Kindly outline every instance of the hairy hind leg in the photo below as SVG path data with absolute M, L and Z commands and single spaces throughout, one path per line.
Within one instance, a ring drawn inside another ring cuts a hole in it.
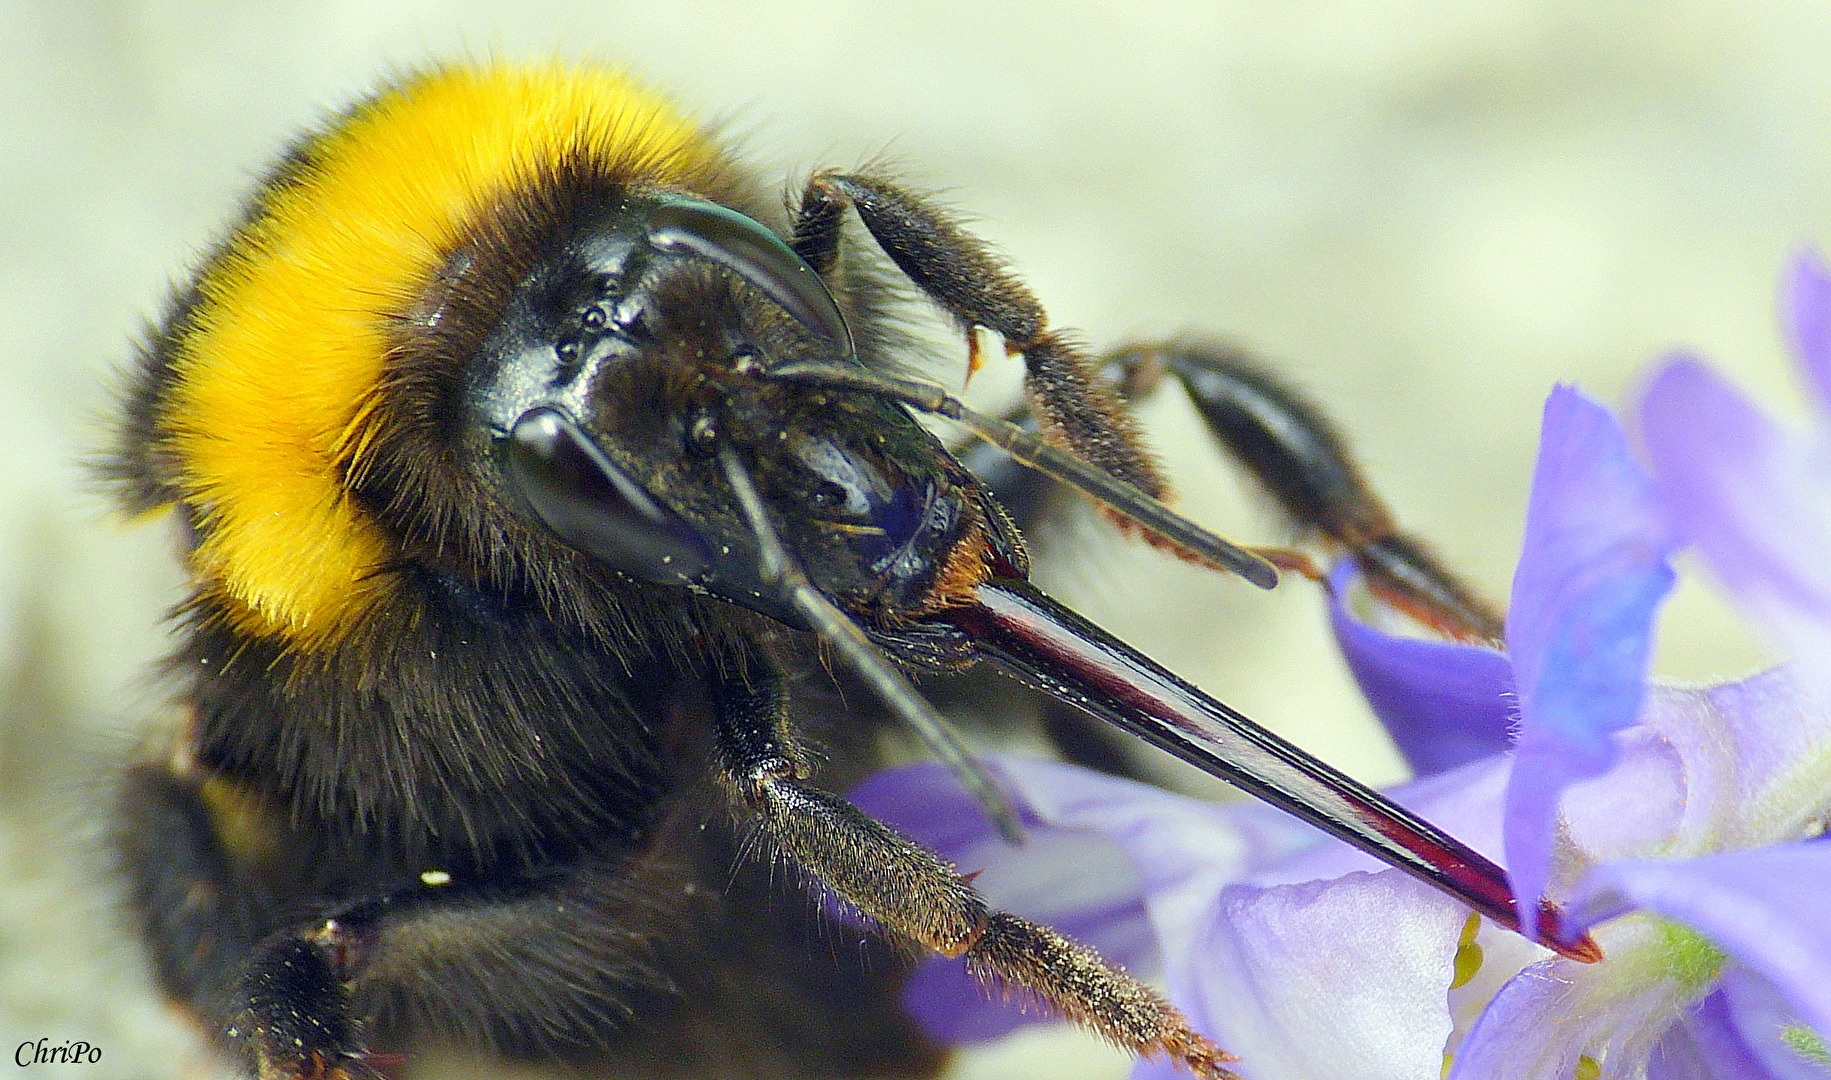
M 1313 541 L 1356 560 L 1370 589 L 1381 599 L 1449 638 L 1477 642 L 1500 642 L 1505 622 L 1499 611 L 1442 564 L 1422 541 L 1402 529 L 1362 472 L 1343 434 L 1321 409 L 1263 365 L 1236 348 L 1196 339 L 1126 345 L 1101 358 L 1100 377 L 1127 404 L 1158 391 L 1171 378 L 1186 391 L 1211 435 L 1272 497 L 1300 531 L 1300 542 Z M 972 446 L 962 458 L 990 487 L 1023 529 L 1044 512 L 1054 481 L 1005 459 L 990 447 Z M 1254 549 L 1282 568 L 1320 577 L 1311 560 L 1300 550 Z M 1021 423 L 1019 412 L 1007 418 Z
M 1199 339 L 1129 345 L 1105 356 L 1101 371 L 1123 398 L 1130 400 L 1152 392 L 1172 376 L 1188 394 L 1212 435 L 1273 497 L 1304 534 L 1356 560 L 1371 590 L 1383 600 L 1447 636 L 1464 641 L 1499 642 L 1505 627 L 1499 612 L 1439 562 L 1423 542 L 1403 531 L 1361 471 L 1344 435 L 1324 412 L 1270 370 L 1239 350 Z
M 847 801 L 804 782 L 809 765 L 788 724 L 786 699 L 778 676 L 765 670 L 720 680 L 714 698 L 721 772 L 734 803 L 748 810 L 776 849 L 833 895 L 898 937 L 940 955 L 963 958 L 984 979 L 1012 984 L 1037 995 L 1044 1004 L 1117 1045 L 1141 1056 L 1168 1055 L 1203 1080 L 1238 1080 L 1222 1063 L 1234 1060 L 1189 1026 L 1187 1019 L 1159 995 L 1088 948 L 1047 927 L 990 907 L 971 881 L 937 855 L 871 817 Z

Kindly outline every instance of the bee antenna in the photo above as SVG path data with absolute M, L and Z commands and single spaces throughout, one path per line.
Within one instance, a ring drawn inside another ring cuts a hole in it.
M 915 410 L 957 421 L 978 437 L 1003 450 L 1019 463 L 1043 473 L 1082 492 L 1160 538 L 1193 560 L 1236 573 L 1261 588 L 1274 588 L 1279 580 L 1277 567 L 1261 555 L 1222 538 L 1180 514 L 1148 494 L 1052 444 L 1039 433 L 972 409 L 937 384 L 812 360 L 795 360 L 768 369 L 764 377 L 864 392 L 895 400 Z
M 981 806 L 1008 844 L 1022 844 L 1025 833 L 1012 802 L 983 764 L 969 752 L 951 727 L 851 618 L 814 586 L 782 544 L 747 469 L 731 445 L 719 449 L 720 462 L 759 545 L 762 580 L 779 588 L 782 598 L 806 619 L 821 640 L 831 645 L 849 667 L 867 683 L 882 702 L 927 746 L 960 786 Z

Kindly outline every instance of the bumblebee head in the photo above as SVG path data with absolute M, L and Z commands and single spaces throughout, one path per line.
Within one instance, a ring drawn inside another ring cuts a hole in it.
M 400 567 L 429 566 L 467 582 L 554 597 L 575 589 L 706 592 L 797 622 L 761 573 L 756 526 L 739 507 L 728 470 L 735 457 L 764 494 L 775 529 L 820 590 L 858 614 L 899 610 L 926 587 L 941 554 L 972 528 L 981 496 L 967 474 L 897 406 L 854 392 L 815 390 L 767 378 L 771 366 L 802 358 L 856 364 L 851 328 L 825 284 L 763 220 L 772 212 L 705 135 L 619 75 L 567 66 L 443 68 L 385 91 L 303 142 L 257 196 L 247 221 L 206 265 L 154 342 L 131 409 L 124 465 L 144 503 L 179 502 L 196 526 L 192 566 L 202 595 L 239 629 L 307 648 L 336 640 L 393 596 Z
M 821 588 L 855 610 L 906 608 L 929 579 L 933 555 L 954 539 L 969 517 L 970 482 L 900 408 L 861 395 L 831 394 L 771 380 L 770 368 L 799 359 L 856 364 L 850 327 L 820 277 L 771 229 L 732 208 L 675 190 L 561 183 L 572 205 L 535 214 L 535 259 L 502 285 L 497 301 L 455 320 L 456 333 L 433 333 L 430 363 L 448 369 L 457 357 L 465 371 L 455 412 L 468 417 L 472 444 L 447 457 L 472 464 L 496 499 L 604 566 L 637 581 L 711 593 L 794 624 L 801 619 L 763 573 L 758 534 L 740 508 L 723 455 L 734 452 L 770 505 L 772 524 Z M 434 309 L 421 321 L 429 328 L 447 325 L 451 313 Z M 478 293 L 458 282 L 444 293 L 455 300 Z M 471 254 L 459 252 L 458 267 L 475 266 Z

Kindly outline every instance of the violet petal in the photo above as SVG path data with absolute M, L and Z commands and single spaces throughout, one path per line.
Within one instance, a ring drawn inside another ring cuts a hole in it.
M 1831 692 L 1831 561 L 1823 557 L 1831 548 L 1831 448 L 1823 435 L 1796 435 L 1780 429 L 1734 388 L 1701 362 L 1680 356 L 1664 366 L 1647 385 L 1640 405 L 1645 450 L 1677 528 L 1698 545 L 1711 567 L 1754 621 L 1796 658 L 1799 676 L 1821 693 Z
M 1742 1039 L 1723 993 L 1721 989 L 1709 995 L 1684 1019 L 1670 1027 L 1657 1044 L 1648 1063 L 1645 1080 L 1795 1080 L 1769 1072 Z
M 1396 870 L 1356 872 L 1337 879 L 1268 887 L 1232 886 L 1225 891 L 1189 950 L 1166 958 L 1166 981 L 1170 993 L 1201 1029 L 1242 1059 L 1243 1074 L 1253 1080 L 1398 1080 L 1436 1075 L 1452 1025 L 1447 999 L 1458 935 L 1468 909 Z
M 1249 806 L 1221 807 L 1184 798 L 1150 786 L 1052 762 L 988 754 L 985 760 L 1011 795 L 1030 836 L 1021 848 L 1003 844 L 975 802 L 959 791 L 946 770 L 930 762 L 889 770 L 870 777 L 850 794 L 860 808 L 932 847 L 967 872 L 994 906 L 1052 925 L 1101 951 L 1108 958 L 1146 976 L 1158 970 L 1165 952 L 1187 952 L 1190 935 L 1223 886 L 1254 866 L 1309 842 L 1317 835 L 1308 825 Z M 956 964 L 951 971 L 935 964 L 921 972 L 910 996 L 912 1010 L 931 1033 L 950 1042 L 989 1037 L 1040 1017 L 1021 997 L 1008 1004 L 979 994 Z
M 1788 1034 L 1796 1034 L 1800 1021 L 1779 991 L 1760 975 L 1738 964 L 1731 964 L 1725 972 L 1722 984 L 1715 997 L 1722 998 L 1738 1039 L 1761 1064 L 1762 1069 L 1777 1080 L 1831 1080 L 1831 1062 L 1809 1056 L 1788 1042 Z
M 1606 774 L 1570 783 L 1560 801 L 1560 820 L 1568 839 L 1568 850 L 1560 850 L 1561 891 L 1567 893 L 1575 881 L 1569 877 L 1602 862 L 1654 854 L 1667 857 L 1700 854 L 1716 847 L 1708 837 L 1725 811 L 1733 813 L 1731 778 L 1725 776 L 1719 747 L 1702 743 L 1700 736 L 1721 735 L 1721 717 L 1705 708 L 1701 694 L 1654 686 L 1645 721 L 1617 735 L 1618 761 Z
M 1817 702 L 1800 682 L 1797 665 L 1788 665 L 1735 682 L 1702 690 L 1703 704 L 1722 731 L 1718 735 L 1694 718 L 1685 719 L 1695 749 L 1686 756 L 1691 786 L 1700 788 L 1707 755 L 1716 760 L 1715 772 L 1731 771 L 1734 783 L 1720 796 L 1742 810 L 1714 847 L 1720 850 L 1757 846 L 1794 839 L 1831 806 L 1831 711 Z M 1662 717 L 1661 724 L 1669 728 L 1680 726 Z
M 1638 724 L 1615 735 L 1620 758 L 1609 773 L 1571 785 L 1560 804 L 1570 843 L 1559 865 L 1573 875 L 1594 865 L 1627 858 L 1680 858 L 1786 842 L 1805 834 L 1831 814 L 1831 711 L 1817 707 L 1799 686 L 1791 669 L 1782 667 L 1733 683 L 1698 690 L 1652 685 Z
M 1610 734 L 1632 723 L 1642 703 L 1654 613 L 1675 579 L 1665 558 L 1676 546 L 1651 482 L 1631 456 L 1619 424 L 1608 410 L 1569 387 L 1559 386 L 1548 399 L 1507 630 L 1521 704 L 1521 729 L 1507 801 L 1506 850 L 1516 895 L 1541 896 L 1549 877 L 1559 798 L 1571 782 L 1605 772 L 1616 757 Z M 1527 936 L 1533 934 L 1537 908 L 1522 904 Z
M 1596 868 L 1573 896 L 1572 916 L 1580 925 L 1590 925 L 1594 912 L 1606 912 L 1625 903 L 1657 913 L 1695 929 L 1742 964 L 1760 973 L 1784 995 L 1802 1020 L 1819 1033 L 1831 1032 L 1831 907 L 1831 843 L 1796 843 L 1673 861 L 1627 860 Z
M 1810 386 L 1817 396 L 1821 410 L 1831 415 L 1831 277 L 1815 249 L 1805 249 L 1795 257 L 1787 289 L 1786 308 L 1791 339 Z
M 1448 1080 L 1568 1080 L 1577 1074 L 1582 1058 L 1608 1062 L 1603 1075 L 1613 1078 L 1639 1075 L 1674 1016 L 1689 1008 L 1698 994 L 1667 978 L 1621 979 L 1607 962 L 1589 966 L 1556 957 L 1526 966 L 1500 989 L 1455 1053 Z M 1608 925 L 1596 936 L 1610 957 L 1640 953 L 1652 947 L 1653 928 L 1644 921 Z
M 1513 719 L 1512 666 L 1505 654 L 1487 647 L 1393 636 L 1363 622 L 1348 610 L 1342 598 L 1351 594 L 1357 573 L 1353 562 L 1345 560 L 1330 574 L 1329 611 L 1337 642 L 1362 691 L 1416 776 L 1431 775 L 1504 750 L 1510 744 Z
M 944 1044 L 955 1045 L 994 1040 L 1026 1025 L 1049 1019 L 1045 1014 L 1025 1000 L 1006 998 L 1000 991 L 984 986 L 967 972 L 964 960 L 935 957 L 919 965 L 903 991 L 903 1002 L 910 1015 L 929 1036 Z

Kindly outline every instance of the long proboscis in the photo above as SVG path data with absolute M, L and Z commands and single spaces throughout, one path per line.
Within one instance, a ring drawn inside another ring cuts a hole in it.
M 1505 870 L 1453 837 L 1336 770 L 1195 687 L 1022 580 L 994 578 L 976 587 L 976 603 L 945 612 L 946 620 L 966 632 L 989 659 L 1024 682 L 1130 732 L 1459 899 L 1502 926 L 1517 931 L 1522 927 L 1518 906 Z M 1538 941 L 1565 956 L 1584 961 L 1600 960 L 1601 952 L 1587 935 L 1567 936 L 1559 909 L 1540 901 Z
M 863 392 L 894 400 L 916 410 L 959 422 L 975 435 L 1002 449 L 1018 462 L 1077 489 L 1161 539 L 1192 559 L 1228 570 L 1267 590 L 1278 584 L 1278 569 L 1261 555 L 1226 540 L 1180 514 L 1148 494 L 1052 444 L 1039 433 L 972 409 L 937 384 L 816 361 L 793 361 L 767 370 L 768 378 Z

